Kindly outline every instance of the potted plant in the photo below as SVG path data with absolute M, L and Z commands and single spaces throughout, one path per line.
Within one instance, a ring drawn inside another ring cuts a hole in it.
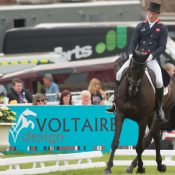
M 8 148 L 9 144 L 8 139 L 9 131 L 11 127 L 11 126 L 15 124 L 14 122 L 16 119 L 16 113 L 12 111 L 7 107 L 5 106 L 1 106 L 0 109 L 0 152 L 2 152 L 6 150 Z

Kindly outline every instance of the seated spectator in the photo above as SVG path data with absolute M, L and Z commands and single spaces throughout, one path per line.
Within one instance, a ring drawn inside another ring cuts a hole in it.
M 30 91 L 26 89 L 23 88 L 22 81 L 20 79 L 16 78 L 12 80 L 12 86 L 10 91 L 7 95 L 7 96 L 9 99 L 9 103 L 14 100 L 16 100 L 18 104 L 19 103 L 32 103 L 32 95 Z
M 72 96 L 70 91 L 68 90 L 63 90 L 60 97 L 60 103 L 58 104 L 63 105 L 72 105 Z
M 4 99 L 7 95 L 7 92 L 5 87 L 3 87 L 5 86 L 0 84 L 0 104 L 3 104 L 4 103 Z M 3 74 L 0 74 L 0 80 L 3 76 Z
M 0 104 L 6 104 L 6 101 L 8 104 L 8 99 L 7 96 L 6 98 L 7 94 L 6 90 L 4 86 L 0 84 Z
M 88 91 L 87 90 L 83 90 L 81 94 L 81 99 L 82 103 L 81 101 L 82 105 L 91 105 L 91 101 L 92 103 L 91 98 L 91 93 Z
M 171 77 L 175 77 L 175 66 L 174 65 L 170 63 L 166 63 L 164 66 L 164 68 L 168 73 L 170 76 Z
M 40 93 L 38 93 L 34 95 L 33 99 L 32 104 L 37 106 L 46 105 L 47 103 L 47 99 L 44 94 Z
M 89 85 L 88 90 L 91 94 L 91 98 L 92 104 L 96 105 L 100 104 L 104 104 L 104 99 L 106 99 L 106 97 L 105 93 L 102 89 L 101 86 L 101 84 L 100 80 L 96 79 L 98 78 L 94 78 L 90 81 Z
M 44 85 L 46 89 L 45 95 L 47 96 L 49 102 L 57 101 L 58 98 L 57 95 L 53 96 L 49 96 L 49 94 L 55 93 L 58 94 L 60 92 L 59 87 L 56 83 L 53 82 L 53 78 L 51 74 L 48 73 L 44 75 L 43 80 Z
M 0 84 L 0 96 L 4 96 L 3 97 L 7 96 L 7 92 L 5 87 L 3 87 L 5 86 Z

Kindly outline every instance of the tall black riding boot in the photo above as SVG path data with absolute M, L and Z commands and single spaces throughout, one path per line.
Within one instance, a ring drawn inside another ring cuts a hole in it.
M 156 96 L 157 94 L 156 101 L 156 113 L 157 119 L 159 119 L 163 121 L 164 123 L 165 119 L 165 115 L 164 112 L 162 108 L 162 102 L 163 98 L 164 88 L 163 87 L 161 88 L 156 88 Z
M 121 82 L 116 80 L 116 85 L 114 91 L 114 98 L 112 106 L 110 109 L 106 109 L 106 112 L 112 113 L 116 113 L 115 112 L 116 108 L 115 110 L 116 106 L 115 108 L 115 103 L 117 95 L 117 93 L 120 83 Z

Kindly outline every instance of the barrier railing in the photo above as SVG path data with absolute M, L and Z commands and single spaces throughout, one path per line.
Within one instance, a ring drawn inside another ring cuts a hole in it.
M 136 156 L 136 151 L 132 149 L 117 149 L 115 153 L 115 156 L 127 156 L 127 160 L 123 160 L 117 159 L 119 160 L 114 160 L 114 165 L 119 166 L 129 166 L 131 163 L 133 159 L 128 160 L 128 156 Z M 175 150 L 161 150 L 161 154 L 163 157 L 164 158 L 163 161 L 164 164 L 170 166 L 175 166 L 175 161 L 173 160 L 175 156 Z M 147 160 L 143 160 L 144 165 L 153 166 L 157 165 L 154 157 L 154 159 L 148 159 L 147 157 Z M 143 156 L 146 157 L 154 156 L 156 155 L 156 151 L 154 150 L 146 150 L 143 152 Z
M 59 154 L 49 155 L 31 156 L 10 158 L 0 159 L 0 167 L 7 166 L 9 166 L 7 170 L 0 171 L 0 175 L 21 175 L 26 174 L 24 175 L 33 174 L 41 174 L 54 172 L 59 171 L 71 170 L 82 169 L 98 167 L 102 167 L 106 166 L 105 162 L 104 161 L 100 162 L 93 162 L 93 158 L 98 158 L 103 156 L 102 152 L 98 151 L 94 151 L 95 152 L 72 153 L 74 154 Z M 32 168 L 23 168 L 24 163 L 25 164 L 32 164 Z M 68 162 L 73 161 L 71 160 L 76 160 L 77 162 L 72 164 Z M 54 164 L 50 166 L 46 163 L 51 162 Z
M 61 171 L 72 170 L 83 169 L 99 167 L 105 167 L 106 165 L 105 161 L 102 159 L 102 161 L 98 162 L 94 162 L 93 159 L 95 158 L 103 158 L 103 155 L 101 151 L 94 151 L 92 152 L 73 153 L 71 154 L 59 154 L 47 155 L 33 156 L 17 157 L 0 159 L 0 175 L 17 175 L 15 174 L 21 175 L 26 174 L 24 175 L 31 174 L 41 174 L 54 172 Z M 114 165 L 121 166 L 129 166 L 132 160 L 128 160 L 129 155 L 130 156 L 136 156 L 136 151 L 131 149 L 117 149 L 115 155 L 115 157 L 116 155 L 118 160 L 114 160 Z M 161 153 L 164 158 L 163 161 L 164 164 L 170 166 L 175 166 L 175 161 L 173 160 L 175 155 L 175 150 L 161 150 Z M 156 166 L 156 162 L 157 161 L 153 160 L 152 156 L 155 156 L 155 150 L 145 150 L 143 154 L 143 158 L 144 165 L 152 166 Z M 32 168 L 23 168 L 25 164 L 32 164 Z M 123 160 L 123 156 L 127 156 L 127 160 Z M 7 167 L 6 170 L 2 170 L 1 168 Z M 122 160 L 119 159 L 120 156 L 122 156 Z M 147 160 L 144 160 L 145 156 Z M 151 157 L 150 159 L 148 158 Z M 52 161 L 52 166 L 51 164 Z

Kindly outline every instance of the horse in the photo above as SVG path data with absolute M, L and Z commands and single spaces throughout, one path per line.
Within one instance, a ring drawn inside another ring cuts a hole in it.
M 162 124 L 162 121 L 157 118 L 156 113 L 156 100 L 155 91 L 146 74 L 144 70 L 148 69 L 146 66 L 146 61 L 148 56 L 141 52 L 135 51 L 131 60 L 128 70 L 124 74 L 120 83 L 116 96 L 117 97 L 115 101 L 116 108 L 115 123 L 115 131 L 113 139 L 111 146 L 111 151 L 109 159 L 107 165 L 106 169 L 104 170 L 104 174 L 110 174 L 112 173 L 111 169 L 113 165 L 113 160 L 115 151 L 119 144 L 119 140 L 123 123 L 126 117 L 138 123 L 139 129 L 139 136 L 138 141 L 136 147 L 137 156 L 132 163 L 133 163 L 127 171 L 128 173 L 132 173 L 133 169 L 138 166 L 137 173 L 145 173 L 145 168 L 143 167 L 142 154 L 144 150 L 150 143 L 153 137 L 155 143 L 157 168 L 157 170 L 161 172 L 166 172 L 166 166 L 162 164 L 162 158 L 160 152 L 160 139 L 161 137 L 160 132 Z M 166 114 L 173 108 L 175 108 L 175 81 L 171 80 L 168 89 L 168 93 L 164 99 L 164 104 L 163 108 Z M 147 125 L 150 129 L 148 133 L 145 138 L 145 132 Z
M 169 93 L 164 97 L 163 110 L 165 111 L 165 115 L 167 122 L 162 125 L 161 126 L 161 134 L 163 130 L 164 131 L 171 131 L 175 129 L 175 122 L 174 118 L 175 114 L 175 90 L 174 92 L 175 84 L 175 78 L 172 77 L 170 83 L 170 85 L 168 87 L 168 91 Z M 126 172 L 128 173 L 132 173 L 134 169 L 137 165 L 138 159 L 137 155 L 136 157 L 131 163 L 129 167 L 128 167 Z M 145 143 L 144 148 L 147 148 L 149 145 L 151 141 L 151 139 L 149 140 Z M 148 125 L 149 129 L 150 127 L 150 122 Z M 169 96 L 170 98 L 167 97 Z

